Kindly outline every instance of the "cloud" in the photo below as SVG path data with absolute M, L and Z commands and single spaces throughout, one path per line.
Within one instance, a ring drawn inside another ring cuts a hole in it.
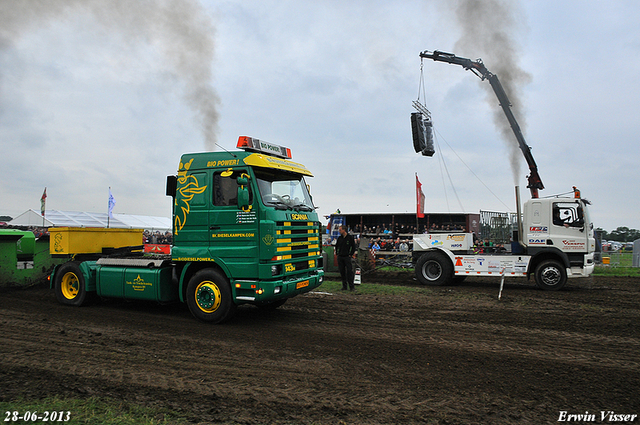
M 413 153 L 409 118 L 418 89 L 421 51 L 437 49 L 484 60 L 490 71 L 498 72 L 492 56 L 475 50 L 456 50 L 456 42 L 464 33 L 448 2 L 403 1 L 305 2 L 244 1 L 212 2 L 189 1 L 215 37 L 214 56 L 193 54 L 201 46 L 189 47 L 186 57 L 211 70 L 208 83 L 219 99 L 217 142 L 232 150 L 239 135 L 248 135 L 293 148 L 294 160 L 306 164 L 316 177 L 309 179 L 318 212 L 413 211 L 415 207 L 414 174 L 418 172 L 427 196 L 427 211 L 460 210 L 438 158 L 444 158 L 465 211 L 515 209 L 509 154 L 493 119 L 494 98 L 485 82 L 458 67 L 427 61 L 423 66 L 428 109 L 432 112 L 440 146 L 435 158 L 427 158 Z M 48 186 L 48 208 L 105 211 L 108 185 L 118 200 L 117 212 L 169 216 L 171 200 L 163 195 L 165 175 L 175 173 L 181 153 L 206 150 L 198 115 L 185 100 L 185 81 L 180 79 L 163 46 L 175 33 L 160 34 L 167 2 L 131 2 L 119 11 L 106 11 L 112 18 L 99 18 L 94 11 L 114 2 L 42 2 L 60 7 L 54 16 L 34 20 L 30 12 L 9 18 L 9 9 L 0 10 L 7 25 L 0 25 L 0 145 L 4 153 L 0 176 L 0 211 L 38 208 L 43 186 Z M 634 26 L 640 17 L 634 3 L 622 2 L 605 6 L 595 2 L 577 5 L 546 1 L 521 3 L 515 24 L 519 66 L 533 77 L 520 94 L 526 119 L 525 139 L 532 148 L 546 187 L 541 196 L 565 192 L 575 185 L 594 203 L 592 213 L 596 225 L 611 230 L 621 225 L 640 229 L 637 213 L 640 201 L 627 195 L 629 184 L 640 177 L 633 163 L 638 131 L 635 115 L 640 97 L 635 75 L 640 49 Z M 160 11 L 135 18 L 124 16 L 123 30 L 109 31 L 110 20 L 140 4 Z M 445 140 L 501 200 L 497 200 L 453 154 Z M 524 171 L 516 176 L 521 187 L 527 186 Z M 36 11 L 40 3 L 23 1 Z M 625 198 L 625 207 L 612 208 Z
M 50 0 L 46 1 L 32 0 L 15 3 L 4 2 L 0 7 L 0 46 L 12 46 L 23 37 L 43 25 L 59 28 L 61 22 L 79 23 L 90 37 L 97 33 L 101 36 L 102 44 L 137 45 L 144 43 L 158 50 L 164 59 L 164 68 L 170 72 L 181 82 L 184 100 L 193 110 L 203 133 L 207 149 L 213 150 L 215 146 L 217 129 L 219 99 L 212 86 L 212 64 L 214 52 L 214 29 L 210 18 L 205 12 L 201 4 L 194 0 L 169 1 L 143 0 L 133 2 L 122 0 Z M 76 73 L 83 67 L 75 67 Z

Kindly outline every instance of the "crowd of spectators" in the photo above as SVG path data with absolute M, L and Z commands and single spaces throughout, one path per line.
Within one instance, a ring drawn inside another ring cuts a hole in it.
M 145 230 L 143 233 L 143 244 L 172 244 L 172 233 L 168 231 L 164 233 L 158 231 L 154 231 L 156 232 Z
M 413 243 L 412 239 L 401 239 L 399 236 L 395 239 L 386 239 L 378 237 L 371 240 L 369 244 L 369 248 L 374 254 L 379 251 L 388 252 L 397 252 L 401 251 L 404 252 L 409 251 Z
M 394 239 L 400 236 L 407 236 L 415 234 L 437 233 L 444 232 L 465 232 L 466 230 L 464 225 L 452 223 L 445 223 L 439 224 L 433 223 L 429 226 L 425 225 L 418 227 L 414 225 L 396 224 L 392 226 L 384 223 L 380 225 L 366 226 L 355 225 L 353 228 L 349 227 L 349 232 L 355 234 L 361 234 L 365 236 L 374 236 L 387 235 L 391 234 Z
M 422 233 L 454 232 L 466 232 L 465 226 L 458 224 L 450 223 L 446 223 L 440 224 L 432 223 L 430 227 L 428 232 L 426 231 Z
M 37 239 L 44 236 L 48 236 L 49 235 L 48 228 L 44 227 L 29 227 L 28 230 L 34 233 L 34 234 L 36 238 Z

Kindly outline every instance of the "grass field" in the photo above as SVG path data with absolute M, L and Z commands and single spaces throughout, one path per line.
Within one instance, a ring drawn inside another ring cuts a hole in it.
M 34 401 L 18 400 L 7 402 L 0 402 L 0 411 L 3 415 L 2 420 L 9 423 L 64 423 L 69 425 L 92 424 L 115 425 L 165 425 L 172 424 L 176 425 L 190 423 L 166 409 L 160 408 L 156 409 L 143 407 L 110 398 L 101 399 L 94 397 L 83 399 L 52 397 Z
M 610 265 L 602 264 L 595 267 L 594 275 L 614 276 L 623 277 L 640 277 L 640 268 L 636 267 L 632 267 L 632 252 L 626 252 L 620 253 L 618 252 L 614 252 L 610 253 L 602 253 L 603 258 L 609 258 Z

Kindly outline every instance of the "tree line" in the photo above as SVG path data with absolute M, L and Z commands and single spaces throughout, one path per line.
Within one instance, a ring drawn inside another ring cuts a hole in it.
M 634 229 L 630 229 L 627 227 L 622 226 L 610 232 L 598 227 L 596 230 L 601 240 L 615 241 L 620 242 L 632 242 L 640 238 L 640 230 Z

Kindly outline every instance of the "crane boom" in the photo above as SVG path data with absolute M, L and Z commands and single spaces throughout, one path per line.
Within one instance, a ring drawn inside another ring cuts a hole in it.
M 538 173 L 537 165 L 532 155 L 530 147 L 526 143 L 519 125 L 511 109 L 511 104 L 497 76 L 489 71 L 480 59 L 473 61 L 467 58 L 459 57 L 453 54 L 440 51 L 425 51 L 420 53 L 420 57 L 462 66 L 465 70 L 470 70 L 483 80 L 488 80 L 511 127 L 517 140 L 521 150 L 529 167 L 530 173 L 527 177 L 528 181 L 527 186 L 530 190 L 532 198 L 538 198 L 538 190 L 545 189 Z

